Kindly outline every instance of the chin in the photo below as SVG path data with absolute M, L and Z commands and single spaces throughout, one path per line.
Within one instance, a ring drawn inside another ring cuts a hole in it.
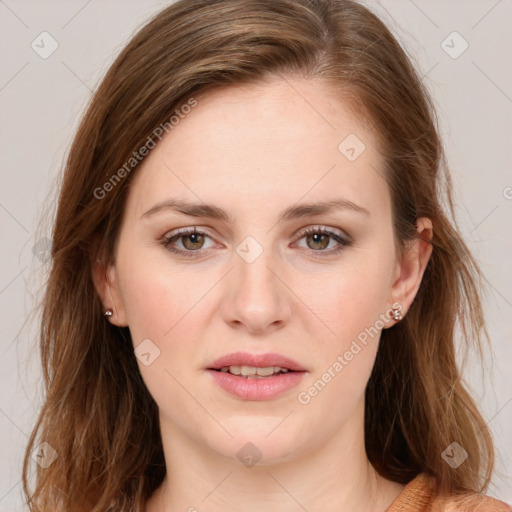
M 224 436 L 221 441 L 218 436 L 212 440 L 211 448 L 226 459 L 251 467 L 255 464 L 262 465 L 273 465 L 288 462 L 296 458 L 302 452 L 310 439 L 299 439 L 299 429 L 296 434 L 289 424 L 286 429 L 281 426 L 276 427 L 282 419 L 278 421 L 273 417 L 258 423 L 257 419 L 251 418 L 251 428 L 245 428 L 245 424 L 234 427 L 228 428 L 233 437 Z

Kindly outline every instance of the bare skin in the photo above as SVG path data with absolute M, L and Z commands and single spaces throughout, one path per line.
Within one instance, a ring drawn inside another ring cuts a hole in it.
M 134 177 L 126 204 L 114 264 L 95 268 L 95 283 L 105 306 L 114 308 L 113 324 L 129 327 L 135 347 L 148 338 L 161 352 L 148 367 L 139 361 L 141 374 L 159 409 L 167 477 L 148 502 L 147 512 L 190 511 L 316 511 L 384 512 L 404 487 L 379 476 L 367 459 L 364 444 L 364 391 L 375 360 L 381 330 L 397 322 L 384 316 L 397 303 L 405 315 L 419 287 L 432 248 L 423 240 L 412 241 L 402 257 L 395 251 L 389 190 L 382 176 L 384 167 L 373 134 L 323 83 L 311 80 L 276 80 L 263 85 L 216 90 L 198 99 L 198 105 L 148 155 Z M 207 369 L 214 359 L 234 351 L 257 353 L 276 352 L 296 360 L 307 370 L 299 386 L 269 400 L 244 400 L 230 395 L 214 383 Z M 158 205 L 172 198 L 224 208 L 232 220 L 221 220 L 205 216 L 192 217 Z M 287 207 L 343 199 L 344 207 L 324 213 L 277 221 Z M 355 134 L 366 149 L 352 161 L 337 147 L 350 134 Z M 236 250 L 249 235 L 263 251 L 249 264 Z M 260 459 L 250 468 L 236 455 L 248 442 L 257 447 Z M 356 353 L 352 342 L 371 326 L 378 331 Z M 168 242 L 178 229 L 194 227 L 208 235 L 192 239 L 189 234 Z M 306 235 L 301 232 L 307 227 L 328 229 L 350 243 L 341 243 L 332 235 Z M 419 237 L 429 240 L 433 234 L 430 220 L 423 218 L 417 224 Z M 316 395 L 307 392 L 319 378 L 329 382 Z M 354 354 L 338 372 L 332 365 L 349 351 Z M 179 254 L 169 251 L 169 245 L 183 252 Z M 330 369 L 331 378 L 321 377 Z

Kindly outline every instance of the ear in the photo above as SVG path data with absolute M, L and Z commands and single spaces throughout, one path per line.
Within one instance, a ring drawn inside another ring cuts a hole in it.
M 118 285 L 118 281 L 116 273 L 116 268 L 114 264 L 106 264 L 100 259 L 95 259 L 92 264 L 92 277 L 96 291 L 98 294 L 105 310 L 110 309 L 114 312 L 111 317 L 106 317 L 111 323 L 120 327 L 127 327 L 127 317 Z
M 433 235 L 433 229 L 431 220 L 424 217 L 417 220 L 417 236 L 412 240 L 406 243 L 403 254 L 397 264 L 394 282 L 391 291 L 391 303 L 398 303 L 401 307 L 401 312 L 404 317 L 418 292 L 426 268 L 432 252 L 432 246 L 431 242 Z M 397 322 L 393 322 L 390 326 Z

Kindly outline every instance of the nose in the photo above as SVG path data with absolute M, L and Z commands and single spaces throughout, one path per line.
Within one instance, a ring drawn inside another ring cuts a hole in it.
M 249 263 L 236 256 L 235 265 L 224 283 L 224 292 L 220 307 L 220 312 L 225 322 L 229 324 L 232 328 L 243 329 L 252 334 L 265 334 L 282 328 L 288 323 L 291 316 L 291 310 L 290 295 L 285 284 L 285 280 L 276 262 L 264 251 L 255 261 Z

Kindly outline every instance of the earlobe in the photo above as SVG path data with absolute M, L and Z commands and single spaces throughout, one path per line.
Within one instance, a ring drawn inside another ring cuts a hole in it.
M 92 271 L 92 276 L 95 287 L 103 306 L 105 318 L 111 323 L 120 327 L 127 327 L 126 315 L 120 293 L 119 292 L 115 267 L 112 265 L 106 265 L 99 259 L 93 262 Z
M 426 268 L 432 253 L 432 243 L 433 231 L 432 222 L 427 218 L 420 218 L 417 222 L 417 236 L 412 240 L 407 242 L 400 261 L 398 264 L 398 276 L 393 284 L 391 292 L 392 302 L 400 304 L 402 308 L 401 312 L 402 316 L 405 316 L 419 289 Z

